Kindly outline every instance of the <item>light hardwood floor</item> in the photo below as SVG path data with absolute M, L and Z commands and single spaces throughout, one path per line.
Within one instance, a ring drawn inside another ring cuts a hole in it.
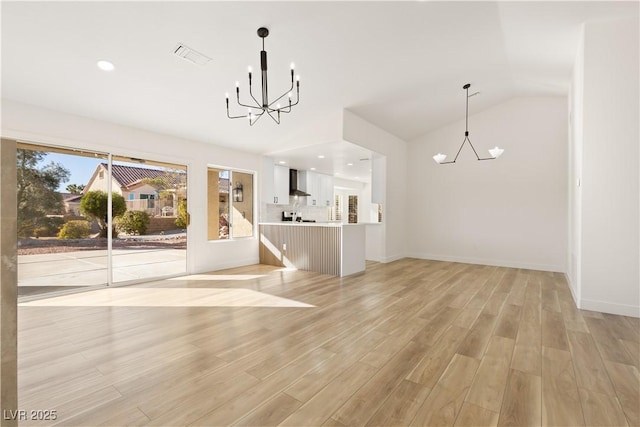
M 136 286 L 146 292 L 108 294 L 85 306 L 77 296 L 48 300 L 48 306 L 19 306 L 19 406 L 26 410 L 57 410 L 56 422 L 28 421 L 20 425 L 247 425 L 332 426 L 427 425 L 440 426 L 539 425 L 578 426 L 583 425 L 640 426 L 640 319 L 577 310 L 562 275 L 537 271 L 408 259 L 387 264 L 368 263 L 366 273 L 342 279 L 310 272 L 281 270 L 268 266 L 254 266 Z M 176 288 L 220 288 L 252 290 L 250 299 L 227 292 L 225 301 L 208 298 L 201 291 L 174 299 L 172 292 L 154 292 Z M 164 307 L 158 295 L 171 299 Z

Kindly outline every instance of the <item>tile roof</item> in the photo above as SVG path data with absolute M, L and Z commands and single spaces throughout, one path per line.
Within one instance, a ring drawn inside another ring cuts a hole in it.
M 80 200 L 83 196 L 83 194 L 75 194 L 63 192 L 61 192 L 62 198 L 63 196 L 63 201 L 68 202 L 79 202 Z
M 112 167 L 112 177 L 119 183 L 121 187 L 128 187 L 133 184 L 137 183 L 146 178 L 154 179 L 160 177 L 166 177 L 169 173 L 164 170 L 128 166 L 113 164 Z M 107 168 L 107 163 L 100 163 L 106 170 Z M 173 183 L 178 184 L 180 179 L 175 178 Z M 181 174 L 185 172 L 177 172 Z M 171 176 L 170 172 L 168 176 Z

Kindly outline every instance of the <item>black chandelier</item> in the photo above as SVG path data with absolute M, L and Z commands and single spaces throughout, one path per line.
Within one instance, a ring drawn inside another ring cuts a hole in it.
M 504 150 L 497 147 L 488 150 L 491 156 L 487 158 L 480 158 L 469 138 L 468 123 L 468 100 L 470 96 L 468 93 L 468 89 L 470 88 L 471 84 L 465 84 L 463 88 L 466 92 L 466 103 L 465 126 L 465 137 L 453 161 L 446 162 L 445 160 L 447 156 L 443 154 L 439 153 L 433 157 L 434 161 L 439 164 L 450 164 L 455 163 L 465 143 L 468 142 L 476 156 L 477 160 L 492 160 L 497 158 L 501 156 Z M 476 94 L 472 94 L 472 96 Z
M 257 30 L 258 37 L 262 38 L 262 49 L 260 53 L 260 57 L 262 84 L 262 102 L 259 102 L 252 93 L 252 71 L 251 67 L 248 68 L 249 88 L 249 94 L 256 105 L 251 105 L 245 104 L 240 101 L 240 91 L 239 82 L 236 82 L 236 97 L 239 105 L 248 109 L 247 115 L 231 116 L 229 112 L 229 93 L 226 94 L 226 99 L 227 115 L 229 119 L 244 118 L 248 118 L 251 126 L 259 120 L 265 113 L 278 124 L 280 124 L 280 114 L 291 112 L 292 107 L 298 104 L 299 100 L 299 93 L 300 81 L 298 76 L 294 79 L 295 65 L 291 64 L 291 88 L 273 101 L 269 102 L 267 78 L 267 53 L 264 48 L 264 40 L 269 34 L 269 29 L 262 27 Z M 279 101 L 288 94 L 288 104 L 282 107 Z M 295 103 L 292 101 L 294 84 L 295 79 L 296 97 Z

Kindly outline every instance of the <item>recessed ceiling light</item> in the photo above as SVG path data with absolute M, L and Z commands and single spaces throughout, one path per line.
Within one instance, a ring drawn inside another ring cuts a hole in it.
M 286 164 L 286 161 L 281 161 L 283 160 L 279 161 L 279 164 Z
M 317 157 L 320 159 L 324 159 L 326 157 L 323 155 L 318 155 Z
M 353 166 L 353 163 L 347 163 L 348 166 Z
M 357 176 L 353 179 L 359 179 L 359 177 Z
M 97 62 L 98 69 L 99 68 L 104 71 L 113 71 L 115 67 L 114 68 L 114 64 L 108 61 L 104 60 L 101 60 Z
M 310 170 L 314 171 L 317 169 L 315 167 L 311 167 Z

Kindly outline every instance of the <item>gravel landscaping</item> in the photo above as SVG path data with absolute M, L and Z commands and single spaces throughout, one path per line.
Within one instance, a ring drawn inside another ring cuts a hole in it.
M 107 248 L 107 239 L 103 238 L 71 239 L 43 238 L 30 238 L 26 239 L 19 239 L 17 251 L 19 255 L 49 254 L 90 250 L 103 250 Z M 173 234 L 119 237 L 113 240 L 112 248 L 116 249 L 130 248 L 141 249 L 186 249 L 186 233 L 176 233 Z

